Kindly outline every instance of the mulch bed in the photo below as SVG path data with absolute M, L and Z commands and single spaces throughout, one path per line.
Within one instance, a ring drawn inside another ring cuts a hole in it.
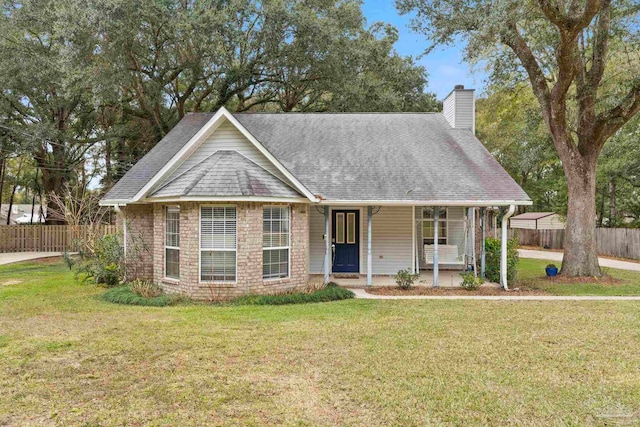
M 377 295 L 400 296 L 405 295 L 409 296 L 432 295 L 475 295 L 479 296 L 530 295 L 548 295 L 550 294 L 541 290 L 521 287 L 519 289 L 515 288 L 508 291 L 495 287 L 482 287 L 473 291 L 469 291 L 461 288 L 443 287 L 436 288 L 420 286 L 415 286 L 408 290 L 404 290 L 394 286 L 387 286 L 385 287 L 374 287 L 366 290 L 367 293 Z

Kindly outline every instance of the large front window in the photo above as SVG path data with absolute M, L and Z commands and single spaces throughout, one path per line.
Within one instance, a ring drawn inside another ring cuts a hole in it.
M 435 241 L 434 234 L 434 213 L 432 208 L 423 208 L 423 220 L 422 224 L 423 228 L 423 244 L 433 245 Z M 438 243 L 446 245 L 448 241 L 447 230 L 447 208 L 440 208 L 438 223 Z
M 272 206 L 263 208 L 263 279 L 280 278 L 284 278 L 289 276 L 289 249 L 290 211 L 288 207 L 284 206 Z
M 220 281 L 236 281 L 236 245 L 237 223 L 236 208 L 232 206 L 208 207 L 202 206 L 200 220 L 200 278 L 201 282 Z

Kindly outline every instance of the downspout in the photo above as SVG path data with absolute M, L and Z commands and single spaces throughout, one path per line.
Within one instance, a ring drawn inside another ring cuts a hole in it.
M 433 207 L 434 233 L 433 258 L 433 287 L 439 287 L 439 268 L 438 241 L 439 237 L 438 233 L 439 227 L 439 212 L 440 208 L 437 206 Z
M 509 218 L 515 213 L 516 207 L 515 205 L 510 205 L 508 210 L 505 214 L 502 219 L 502 227 L 501 250 L 501 255 L 500 272 L 501 284 L 505 290 L 508 290 L 507 275 L 507 226 Z
M 486 251 L 485 247 L 486 229 L 486 214 L 487 208 L 481 208 L 481 261 L 480 276 L 483 280 L 485 278 L 486 262 Z
M 372 222 L 373 210 L 372 206 L 367 206 L 367 286 L 372 286 Z
M 124 254 L 125 272 L 125 278 L 126 276 L 126 272 L 127 250 L 127 226 L 126 219 L 123 214 L 123 250 Z M 116 214 L 120 214 L 121 210 L 120 205 L 116 204 L 115 206 L 114 204 L 114 210 Z

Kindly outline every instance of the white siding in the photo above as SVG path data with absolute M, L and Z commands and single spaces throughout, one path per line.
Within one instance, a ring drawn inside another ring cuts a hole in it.
M 455 103 L 456 91 L 454 90 L 443 102 L 443 114 L 448 122 L 452 128 L 455 128 Z
M 200 162 L 219 150 L 233 150 L 238 152 L 290 185 L 292 185 L 276 167 L 230 122 L 225 121 L 197 148 L 193 154 L 182 163 L 178 167 L 170 176 L 167 181 L 172 179 Z
M 411 268 L 412 258 L 412 216 L 411 207 L 382 207 L 378 213 L 373 216 L 372 227 L 372 257 L 373 265 L 372 274 L 395 275 L 400 269 Z M 309 269 L 311 274 L 319 274 L 323 273 L 325 243 L 323 239 L 324 229 L 324 215 L 317 210 L 315 206 L 311 206 L 310 217 L 310 264 Z M 343 210 L 356 209 L 360 211 L 360 274 L 367 274 L 367 207 L 339 207 Z
M 556 214 L 550 216 L 542 218 L 538 220 L 538 230 L 551 229 L 565 229 L 565 224 L 562 220 L 560 216 Z
M 411 269 L 412 263 L 412 207 L 382 207 L 377 215 L 373 216 L 372 229 L 372 254 L 373 274 L 395 274 L 402 269 Z M 366 228 L 365 230 L 365 243 L 366 241 Z
M 475 132 L 475 96 L 473 90 L 465 89 L 454 89 L 448 97 L 443 102 L 443 114 L 446 119 L 452 128 L 458 128 L 469 129 Z
M 529 220 L 520 219 L 516 220 L 512 219 L 510 221 L 510 228 L 515 229 L 536 229 L 536 220 L 533 219 Z
M 310 207 L 309 246 L 309 264 L 310 262 L 309 269 L 310 274 L 319 274 L 323 273 L 325 249 L 325 241 L 322 239 L 325 232 L 324 214 L 322 212 L 323 207 L 312 205 Z
M 455 128 L 466 128 L 475 131 L 474 115 L 474 91 L 470 90 L 457 90 L 455 100 Z

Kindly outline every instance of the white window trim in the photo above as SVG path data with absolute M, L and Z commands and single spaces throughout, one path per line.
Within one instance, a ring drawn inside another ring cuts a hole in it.
M 204 204 L 198 206 L 199 213 L 198 228 L 198 284 L 237 284 L 238 280 L 238 209 L 237 205 L 233 204 Z M 210 281 L 203 281 L 201 273 L 201 254 L 203 250 L 201 244 L 202 230 L 201 232 L 202 211 L 202 207 L 234 207 L 236 210 L 236 245 L 235 249 L 216 249 L 215 251 L 235 251 L 235 280 L 231 281 L 230 280 L 216 281 L 218 280 Z
M 449 240 L 449 207 L 444 207 L 446 214 L 446 219 L 441 219 L 439 218 L 438 222 L 445 222 L 446 233 L 446 237 L 444 237 L 446 243 L 438 243 L 441 244 L 447 245 Z M 421 225 L 420 230 L 421 228 L 421 238 L 423 246 L 429 243 L 425 243 L 424 228 L 424 222 L 434 222 L 434 218 L 424 218 L 424 208 L 420 211 L 422 212 Z M 443 239 L 443 236 L 438 236 L 438 240 Z
M 280 208 L 285 207 L 289 210 L 289 227 L 288 238 L 289 246 L 279 247 L 273 247 L 265 248 L 263 243 L 262 251 L 264 252 L 265 249 L 269 250 L 288 249 L 288 267 L 287 276 L 285 277 L 264 278 L 263 274 L 263 281 L 267 282 L 272 281 L 285 280 L 291 278 L 291 241 L 292 219 L 293 213 L 292 209 L 290 205 L 282 206 L 284 205 L 263 205 L 263 213 L 265 208 L 271 208 L 276 207 Z M 263 256 L 262 267 L 264 267 L 264 258 Z M 264 240 L 264 228 L 262 232 Z
M 170 281 L 178 282 L 180 280 L 180 276 L 178 278 L 172 277 L 167 276 L 166 268 L 167 266 L 167 258 L 166 251 L 167 249 L 178 250 L 180 261 L 180 247 L 168 246 L 167 243 L 167 213 L 169 209 L 178 209 L 178 225 L 179 227 L 178 238 L 180 238 L 180 226 L 181 228 L 180 219 L 180 213 L 181 213 L 179 205 L 172 205 L 170 206 L 164 206 L 164 219 L 163 223 L 164 237 L 163 270 L 163 280 Z M 178 272 L 181 276 L 181 271 Z

